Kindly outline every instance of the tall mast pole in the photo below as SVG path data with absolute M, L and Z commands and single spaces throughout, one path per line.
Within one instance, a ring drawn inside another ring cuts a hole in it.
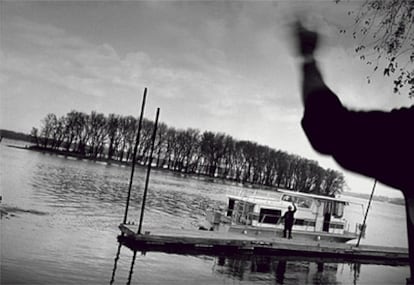
M 144 191 L 142 203 L 140 219 L 139 223 L 139 227 L 137 233 L 137 234 L 141 234 L 142 225 L 146 200 L 147 193 L 151 168 L 153 158 L 153 154 L 156 136 L 157 127 L 160 109 L 161 108 L 157 108 L 156 117 L 153 129 L 152 140 L 150 153 L 149 160 L 147 168 L 147 174 L 146 178 Z
M 128 211 L 131 192 L 132 185 L 133 181 L 135 166 L 137 151 L 138 146 L 140 138 L 140 135 L 143 117 L 145 106 L 147 92 L 147 88 L 145 88 L 144 91 L 141 108 L 141 112 L 138 125 L 138 129 L 136 137 L 136 142 L 134 148 L 132 161 L 132 165 L 130 178 L 128 192 L 123 222 L 125 224 L 127 220 Z
M 377 181 L 376 179 L 374 182 L 374 183 L 370 197 L 366 212 L 364 218 L 361 230 L 359 236 L 356 246 L 357 247 L 359 246 L 363 231 L 365 230 L 365 226 L 368 213 L 370 207 L 374 192 Z

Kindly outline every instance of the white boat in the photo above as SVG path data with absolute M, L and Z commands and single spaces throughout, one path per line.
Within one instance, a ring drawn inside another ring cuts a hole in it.
M 350 202 L 343 199 L 285 190 L 279 190 L 277 191 L 256 191 L 250 195 L 228 195 L 228 208 L 224 211 L 212 211 L 207 214 L 207 219 L 210 229 L 222 231 L 238 232 L 244 234 L 269 238 L 276 237 L 283 237 L 284 224 L 282 217 L 290 205 L 294 202 L 297 208 L 292 233 L 294 239 L 309 240 L 320 240 L 334 242 L 346 242 L 357 238 L 361 232 L 361 224 L 355 223 L 352 225 L 344 216 L 345 211 Z

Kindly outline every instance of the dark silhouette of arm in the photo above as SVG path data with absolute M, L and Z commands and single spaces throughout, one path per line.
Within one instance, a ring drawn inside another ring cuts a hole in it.
M 316 46 L 318 37 L 315 32 L 308 31 L 298 24 L 297 29 L 297 36 L 301 54 L 304 59 L 302 94 L 304 106 L 304 113 L 302 121 L 302 126 L 312 146 L 320 153 L 331 155 L 340 165 L 349 170 L 374 178 L 383 183 L 401 190 L 405 196 L 411 279 L 406 284 L 414 283 L 414 133 L 414 107 L 396 109 L 389 112 L 379 111 L 353 111 L 344 107 L 338 98 L 326 85 L 313 57 L 313 52 Z
M 336 95 L 326 86 L 314 61 L 303 64 L 303 81 L 304 113 L 302 121 L 302 126 L 312 146 L 320 153 L 332 155 L 339 164 L 345 168 L 376 179 L 385 184 L 403 190 L 414 189 L 414 179 L 410 176 L 414 175 L 414 167 L 410 167 L 414 160 L 414 105 L 410 108 L 403 108 L 389 112 L 377 111 L 351 111 L 344 107 Z
M 409 108 L 403 108 L 389 112 L 379 111 L 354 111 L 347 109 L 325 83 L 313 56 L 318 40 L 317 33 L 305 29 L 298 23 L 297 28 L 297 35 L 299 43 L 299 49 L 304 61 L 302 69 L 303 78 L 302 85 L 302 97 L 304 105 L 304 113 L 302 121 L 302 126 L 308 138 L 314 149 L 323 154 L 332 155 L 339 164 L 345 168 L 358 173 L 378 179 L 380 182 L 399 189 L 405 192 L 414 192 L 414 181 L 411 177 L 414 173 L 412 164 L 414 160 L 414 105 Z

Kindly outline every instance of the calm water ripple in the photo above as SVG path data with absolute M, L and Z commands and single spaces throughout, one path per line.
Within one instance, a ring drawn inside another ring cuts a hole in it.
M 4 141 L 0 145 L 0 182 L 3 200 L 1 204 L 1 284 L 109 284 L 112 278 L 113 284 L 126 284 L 130 276 L 132 284 L 356 284 L 404 284 L 409 271 L 407 266 L 399 267 L 371 265 L 326 263 L 267 257 L 224 256 L 218 257 L 169 254 L 155 252 L 137 253 L 131 274 L 130 269 L 134 254 L 126 247 L 120 248 L 118 256 L 117 227 L 123 217 L 130 173 L 130 168 L 33 152 L 26 150 L 6 147 Z M 157 228 L 196 229 L 205 216 L 206 210 L 225 205 L 225 194 L 236 193 L 244 189 L 238 185 L 218 183 L 211 179 L 191 177 L 153 169 L 148 194 L 143 228 L 152 230 Z M 367 238 L 362 242 L 370 244 L 407 246 L 404 210 L 401 206 L 374 202 L 368 224 Z M 137 167 L 133 185 L 128 220 L 138 223 L 145 175 L 145 168 Z M 349 210 L 349 219 L 353 219 L 360 214 L 361 209 L 355 206 Z

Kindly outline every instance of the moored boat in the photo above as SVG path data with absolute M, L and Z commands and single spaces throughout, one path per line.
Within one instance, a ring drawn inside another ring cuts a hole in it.
M 361 234 L 362 226 L 358 223 L 351 224 L 344 216 L 346 208 L 350 202 L 344 199 L 292 191 L 284 190 L 276 191 L 256 191 L 250 195 L 228 195 L 227 205 L 227 209 L 219 211 L 215 210 L 206 214 L 210 229 L 221 231 L 238 232 L 247 235 L 259 236 L 264 238 L 283 237 L 283 231 L 284 227 L 283 216 L 289 206 L 294 203 L 297 208 L 293 228 L 293 233 L 294 239 L 309 240 L 320 240 L 334 242 L 346 242 L 357 238 Z

